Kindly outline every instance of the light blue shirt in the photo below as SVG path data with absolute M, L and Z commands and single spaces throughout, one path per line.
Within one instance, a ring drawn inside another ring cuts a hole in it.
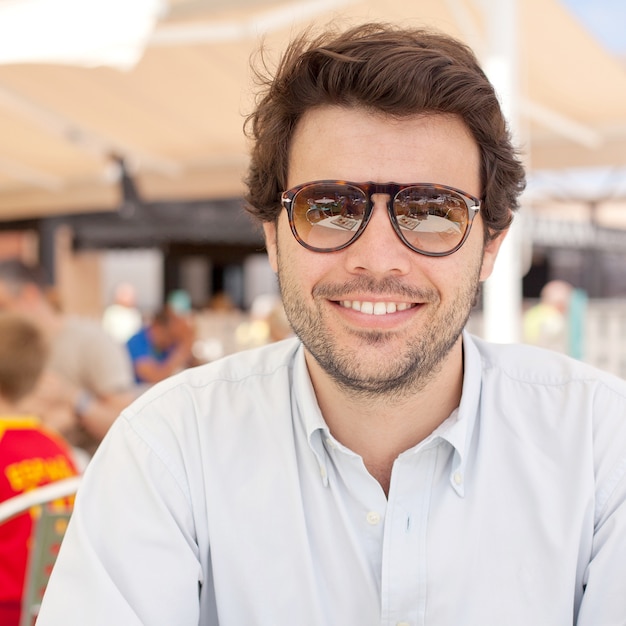
M 602 626 L 626 624 L 626 383 L 564 357 L 532 347 L 491 345 L 464 335 L 464 388 L 460 407 L 427 439 L 399 456 L 394 463 L 388 499 L 357 456 L 332 437 L 318 408 L 299 341 L 289 340 L 184 372 L 150 389 L 118 419 L 88 467 L 68 532 L 43 604 L 38 626 L 132 625 L 163 626 L 339 626 Z

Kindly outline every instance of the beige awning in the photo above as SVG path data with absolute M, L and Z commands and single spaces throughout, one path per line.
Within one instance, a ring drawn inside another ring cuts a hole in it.
M 428 24 L 466 39 L 482 57 L 487 53 L 479 0 L 399 0 L 270 2 L 262 0 L 170 0 L 170 11 L 157 22 L 140 61 L 129 72 L 107 67 L 23 63 L 0 65 L 0 220 L 72 212 L 115 209 L 119 201 L 117 173 L 112 154 L 123 157 L 134 175 L 142 195 L 147 201 L 219 198 L 240 195 L 247 161 L 247 147 L 242 131 L 244 115 L 251 108 L 252 88 L 248 57 L 258 46 L 260 34 L 266 34 L 268 49 L 279 52 L 291 33 L 311 21 L 350 23 L 370 19 Z M 626 69 L 606 51 L 557 0 L 525 0 L 519 3 L 519 137 L 531 168 L 556 168 L 589 165 L 626 166 Z

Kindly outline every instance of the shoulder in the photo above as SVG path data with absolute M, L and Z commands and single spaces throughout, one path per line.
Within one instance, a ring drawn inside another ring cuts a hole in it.
M 236 455 L 247 467 L 245 458 L 255 458 L 260 454 L 272 454 L 293 436 L 291 388 L 293 363 L 297 357 L 299 342 L 287 341 L 233 354 L 215 362 L 186 370 L 151 387 L 125 409 L 105 438 L 116 441 L 116 446 L 130 444 L 141 457 L 148 456 L 183 474 L 183 467 L 194 464 L 194 472 L 204 472 L 202 463 L 228 465 L 231 455 Z
M 475 372 L 470 394 L 480 423 L 480 436 L 486 444 L 482 447 L 483 454 L 494 454 L 499 461 L 498 472 L 508 471 L 527 480 L 534 476 L 538 483 L 537 490 L 568 488 L 575 484 L 577 494 L 593 504 L 594 523 L 598 525 L 626 502 L 626 381 L 601 370 L 557 352 L 527 345 L 492 344 L 470 336 L 467 342 L 466 369 L 469 365 L 480 371 L 479 381 Z
M 117 467 L 121 461 L 133 458 L 133 465 L 161 482 L 169 474 L 183 492 L 196 492 L 199 503 L 204 499 L 203 487 L 206 481 L 215 479 L 221 482 L 234 471 L 255 472 L 264 467 L 277 467 L 277 456 L 283 451 L 293 449 L 287 444 L 294 436 L 291 407 L 291 385 L 293 364 L 298 358 L 298 341 L 286 341 L 260 348 L 236 353 L 212 363 L 188 369 L 152 386 L 126 408 L 107 433 L 89 467 Z
M 571 385 L 590 385 L 604 389 L 626 400 L 626 381 L 590 365 L 555 351 L 524 344 L 494 344 L 475 337 L 470 337 L 480 354 L 484 375 L 497 374 L 512 381 L 533 386 L 557 387 Z
M 480 381 L 474 373 L 474 406 L 480 406 L 481 420 L 498 428 L 504 425 L 515 433 L 525 428 L 529 439 L 540 439 L 563 443 L 576 441 L 577 446 L 594 448 L 596 454 L 605 454 L 608 448 L 613 449 L 617 457 L 626 457 L 626 403 L 626 381 L 601 370 L 557 352 L 526 345 L 493 344 L 472 337 L 467 345 L 470 361 L 466 360 L 466 366 L 480 371 Z
M 599 483 L 614 485 L 616 481 L 623 481 L 626 475 L 626 381 L 608 373 L 562 354 L 533 346 L 493 344 L 472 337 L 482 362 L 480 401 L 481 421 L 501 433 L 513 434 L 514 447 L 525 441 L 533 448 L 544 446 L 550 450 L 553 460 L 561 459 L 560 466 L 571 468 L 572 461 L 578 466 L 587 465 Z
M 183 419 L 191 413 L 212 419 L 221 413 L 233 415 L 252 411 L 256 413 L 266 409 L 270 404 L 278 405 L 282 396 L 289 398 L 289 384 L 294 358 L 300 344 L 297 340 L 291 339 L 266 346 L 233 354 L 214 362 L 185 370 L 151 387 L 127 409 L 126 414 L 130 419 L 137 419 L 143 414 L 174 412 L 173 419 Z

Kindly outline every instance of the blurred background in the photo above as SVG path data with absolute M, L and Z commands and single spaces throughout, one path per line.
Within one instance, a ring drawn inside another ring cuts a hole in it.
M 0 10 L 0 257 L 42 264 L 56 304 L 63 311 L 101 319 L 122 284 L 133 286 L 133 305 L 146 319 L 168 302 L 193 318 L 197 336 L 194 352 L 201 362 L 272 339 L 268 319 L 276 313 L 276 283 L 264 256 L 261 232 L 242 211 L 242 180 L 247 166 L 247 144 L 241 128 L 254 98 L 250 57 L 263 39 L 271 61 L 291 36 L 309 23 L 354 23 L 368 19 L 430 25 L 460 37 L 473 47 L 498 90 L 529 173 L 529 184 L 508 245 L 469 324 L 472 331 L 498 341 L 524 340 L 549 345 L 626 377 L 626 36 L 626 4 L 619 0 L 275 0 L 2 0 Z M 556 296 L 543 288 L 554 281 L 566 286 Z

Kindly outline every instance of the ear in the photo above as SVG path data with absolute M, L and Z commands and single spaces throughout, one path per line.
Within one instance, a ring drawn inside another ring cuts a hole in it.
M 507 230 L 500 232 L 497 236 L 490 240 L 485 244 L 481 269 L 479 281 L 483 282 L 489 278 L 493 270 L 500 247 L 508 233 L 508 228 Z
M 277 255 L 277 225 L 275 221 L 273 222 L 264 222 L 263 227 L 267 252 L 270 265 L 276 274 L 278 270 Z

